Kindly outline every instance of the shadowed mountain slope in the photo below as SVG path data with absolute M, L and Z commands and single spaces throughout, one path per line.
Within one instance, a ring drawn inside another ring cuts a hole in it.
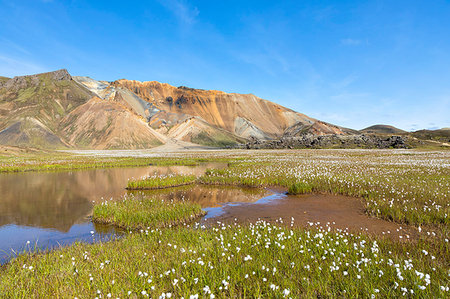
M 407 133 L 406 131 L 399 129 L 393 126 L 387 125 L 380 124 L 376 125 L 370 126 L 364 129 L 360 130 L 360 132 L 364 133 L 383 134 L 402 134 Z

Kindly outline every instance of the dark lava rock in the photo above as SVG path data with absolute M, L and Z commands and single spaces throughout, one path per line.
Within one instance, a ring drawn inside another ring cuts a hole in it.
M 277 140 L 258 140 L 253 138 L 240 148 L 255 149 L 282 149 L 305 148 L 376 148 L 380 149 L 395 148 L 407 148 L 411 147 L 407 143 L 407 137 L 397 136 L 382 136 L 361 134 L 353 135 L 325 135 L 319 136 L 310 134 L 306 134 L 299 137 L 283 137 Z

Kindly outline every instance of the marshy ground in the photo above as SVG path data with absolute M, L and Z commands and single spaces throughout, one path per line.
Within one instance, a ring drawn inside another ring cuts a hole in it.
M 187 178 L 161 173 L 157 180 L 147 175 L 135 179 L 170 188 L 141 192 L 132 192 L 125 196 L 96 202 L 93 219 L 125 227 L 129 233 L 117 240 L 92 244 L 78 243 L 60 249 L 42 253 L 22 254 L 5 265 L 0 276 L 0 295 L 7 297 L 121 297 L 174 297 L 178 298 L 217 297 L 376 297 L 449 297 L 449 242 L 450 151 L 375 150 L 300 150 L 295 151 L 225 151 L 158 154 L 146 157 L 76 156 L 62 154 L 56 158 L 39 156 L 3 157 L 0 163 L 0 170 L 6 172 L 28 170 L 95 168 L 140 165 L 194 165 L 214 161 L 226 163 L 227 167 L 213 167 L 195 175 L 194 185 L 171 189 L 170 184 L 177 185 Z M 258 189 L 256 194 L 249 193 L 248 201 L 242 200 L 243 191 L 228 192 L 228 197 L 236 196 L 236 200 L 222 200 L 217 189 L 231 189 L 224 185 Z M 209 195 L 216 203 L 205 210 L 216 216 L 201 218 Z M 298 195 L 284 195 L 288 189 L 297 191 Z

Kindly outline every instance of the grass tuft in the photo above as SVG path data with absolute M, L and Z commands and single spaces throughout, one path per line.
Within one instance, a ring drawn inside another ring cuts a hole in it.
M 93 215 L 93 221 L 97 223 L 110 224 L 130 230 L 139 229 L 159 228 L 178 225 L 184 223 L 190 222 L 200 216 L 204 215 L 205 213 L 198 204 L 194 204 L 187 201 L 182 201 L 178 202 L 161 200 L 156 197 L 147 197 L 141 194 L 136 195 L 130 194 L 125 196 L 122 200 L 108 200 L 94 206 Z
M 157 175 L 137 180 L 132 180 L 128 181 L 127 188 L 129 190 L 139 190 L 160 189 L 174 187 L 185 185 L 192 184 L 196 181 L 197 177 L 194 175 L 175 175 L 172 174 L 168 175 Z
M 302 182 L 298 182 L 291 185 L 288 190 L 288 193 L 292 195 L 301 194 L 311 193 L 313 190 L 311 185 Z

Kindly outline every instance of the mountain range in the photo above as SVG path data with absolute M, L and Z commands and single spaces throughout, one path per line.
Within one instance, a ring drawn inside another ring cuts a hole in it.
M 89 149 L 127 149 L 150 148 L 166 144 L 174 144 L 189 146 L 194 144 L 216 147 L 227 147 L 253 140 L 270 140 L 282 138 L 309 135 L 352 135 L 360 132 L 318 120 L 250 94 L 227 93 L 223 91 L 195 89 L 182 86 L 178 87 L 154 81 L 143 82 L 123 79 L 111 82 L 94 80 L 88 77 L 71 76 L 66 69 L 52 72 L 11 78 L 0 77 L 0 144 L 13 146 L 58 149 L 66 148 Z M 367 133 L 398 134 L 404 132 L 393 127 L 380 125 L 363 129 Z

